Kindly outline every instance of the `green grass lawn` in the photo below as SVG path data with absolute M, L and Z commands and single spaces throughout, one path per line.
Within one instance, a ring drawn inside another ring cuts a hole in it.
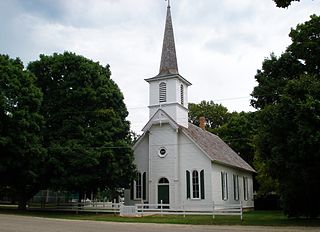
M 289 219 L 279 211 L 258 211 L 246 212 L 243 216 L 244 220 L 242 222 L 239 216 L 216 216 L 214 220 L 211 216 L 205 216 L 187 215 L 185 218 L 179 215 L 161 216 L 148 216 L 140 218 L 129 218 L 117 216 L 110 214 L 81 213 L 77 214 L 76 213 L 36 211 L 20 211 L 16 209 L 4 208 L 0 208 L 0 214 L 9 214 L 31 216 L 51 218 L 69 219 L 76 220 L 86 220 L 103 221 L 122 222 L 145 223 L 157 223 L 180 224 L 207 225 L 243 225 L 266 226 L 320 226 L 320 219 L 315 219 L 311 220 L 307 219 Z

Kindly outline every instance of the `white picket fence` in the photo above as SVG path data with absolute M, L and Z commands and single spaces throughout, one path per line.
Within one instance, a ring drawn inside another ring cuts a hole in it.
M 39 205 L 35 204 L 30 204 L 28 208 L 28 209 L 35 210 L 59 211 L 80 212 L 86 212 L 105 213 L 109 213 L 120 214 L 120 207 L 123 206 L 123 203 L 103 202 L 80 202 L 82 203 L 74 202 L 68 202 L 70 203 L 50 204 L 43 204 Z
M 243 220 L 243 210 L 242 203 L 238 204 L 228 204 L 230 205 L 215 204 L 213 201 L 212 207 L 206 205 L 202 207 L 199 204 L 198 208 L 191 208 L 183 204 L 181 207 L 175 208 L 170 208 L 170 204 L 163 204 L 162 202 L 159 204 L 147 204 L 143 203 L 139 204 L 135 204 L 135 206 L 121 206 L 120 211 L 120 216 L 136 216 L 159 215 L 183 215 L 184 217 L 187 215 L 212 215 L 213 219 L 217 215 L 233 215 L 240 216 L 240 219 Z
M 186 215 L 211 215 L 214 219 L 216 215 L 233 215 L 240 216 L 241 221 L 243 218 L 243 210 L 242 203 L 238 204 L 231 204 L 227 205 L 219 204 L 212 203 L 212 206 L 208 205 L 198 205 L 197 208 L 191 208 L 190 206 L 183 204 L 178 207 L 174 208 L 170 208 L 170 204 L 162 204 L 162 200 L 160 204 L 145 204 L 147 203 L 136 204 L 133 206 L 126 206 L 122 203 L 104 202 L 96 202 L 83 202 L 79 203 L 75 202 L 55 204 L 35 205 L 29 205 L 29 209 L 34 210 L 62 211 L 77 212 L 109 213 L 120 214 L 120 216 L 134 217 L 138 217 L 150 215 L 182 215 L 186 218 Z

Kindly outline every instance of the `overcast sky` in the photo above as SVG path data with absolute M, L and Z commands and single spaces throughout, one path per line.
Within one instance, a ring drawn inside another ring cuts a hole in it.
M 133 130 L 139 132 L 148 120 L 148 84 L 143 80 L 158 74 L 159 69 L 166 10 L 166 2 L 161 0 L 0 0 L 0 53 L 21 58 L 25 65 L 39 58 L 39 54 L 50 54 L 57 52 L 71 51 L 105 65 L 111 64 L 112 78 L 119 86 L 124 95 L 129 114 L 129 118 Z M 189 102 L 198 103 L 202 100 L 213 100 L 224 105 L 231 111 L 252 111 L 250 104 L 250 94 L 256 84 L 254 78 L 256 71 L 261 68 L 262 61 L 273 52 L 279 56 L 290 43 L 289 32 L 291 28 L 308 20 L 311 14 L 320 14 L 320 0 L 303 0 L 299 3 L 295 3 L 287 9 L 277 9 L 272 0 L 171 0 L 173 22 L 179 70 L 180 74 L 193 84 L 189 89 Z

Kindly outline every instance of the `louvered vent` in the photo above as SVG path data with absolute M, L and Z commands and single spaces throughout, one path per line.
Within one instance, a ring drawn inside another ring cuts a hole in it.
M 159 100 L 160 104 L 162 102 L 166 102 L 166 84 L 165 82 L 161 82 L 159 86 Z
M 181 98 L 181 105 L 184 105 L 184 88 L 182 84 L 181 84 L 180 88 Z

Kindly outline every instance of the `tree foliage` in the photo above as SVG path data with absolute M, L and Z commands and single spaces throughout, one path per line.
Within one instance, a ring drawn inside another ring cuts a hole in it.
M 189 103 L 189 121 L 195 125 L 199 125 L 199 118 L 203 116 L 206 118 L 206 129 L 210 132 L 218 135 L 235 151 L 246 161 L 251 165 L 253 164 L 253 153 L 254 155 L 253 139 L 255 132 L 255 120 L 254 113 L 248 113 L 244 112 L 238 113 L 236 112 L 230 113 L 227 108 L 220 104 L 216 104 L 212 101 L 203 101 L 198 104 L 193 103 Z
M 272 0 L 276 3 L 277 7 L 284 8 L 285 8 L 291 5 L 292 2 L 297 1 L 299 2 L 301 0 Z
M 49 170 L 51 177 L 51 184 L 57 188 L 82 193 L 95 191 L 99 189 L 124 187 L 129 183 L 134 173 L 133 156 L 130 144 L 129 123 L 126 119 L 128 113 L 123 100 L 123 96 L 118 87 L 110 77 L 111 73 L 108 65 L 104 67 L 97 63 L 72 53 L 65 52 L 64 54 L 55 54 L 51 56 L 40 55 L 40 60 L 29 64 L 28 69 L 38 77 L 37 83 L 43 93 L 43 99 L 41 111 L 45 119 L 45 128 L 43 132 L 48 153 L 50 157 Z
M 189 121 L 195 125 L 199 125 L 199 118 L 203 116 L 204 117 L 206 118 L 206 128 L 213 133 L 214 129 L 218 128 L 228 121 L 230 114 L 227 108 L 220 104 L 217 104 L 212 101 L 202 101 L 198 104 L 193 103 L 189 103 Z
M 258 178 L 265 187 L 273 181 L 277 184 L 285 212 L 290 216 L 303 216 L 314 217 L 320 214 L 320 202 L 317 196 L 320 192 L 318 187 L 320 178 L 319 167 L 320 136 L 319 132 L 320 120 L 320 74 L 319 70 L 320 60 L 320 17 L 313 15 L 309 21 L 292 29 L 290 35 L 292 43 L 282 55 L 278 58 L 272 55 L 270 59 L 266 59 L 263 63 L 263 69 L 258 71 L 256 78 L 258 86 L 254 88 L 252 105 L 260 110 L 257 117 L 258 121 L 258 134 L 256 138 L 256 154 Z
M 256 132 L 255 113 L 253 112 L 242 112 L 238 113 L 234 111 L 229 118 L 227 122 L 220 127 L 215 130 L 216 135 L 217 134 L 235 151 L 249 164 L 253 167 L 254 153 L 254 147 L 253 142 L 254 136 Z
M 34 84 L 35 78 L 31 73 L 25 70 L 22 62 L 18 59 L 11 59 L 6 55 L 0 55 L 0 149 L 0 186 L 11 189 L 9 190 L 19 202 L 19 208 L 24 209 L 28 200 L 42 187 L 44 170 L 44 166 L 46 158 L 46 153 L 42 146 L 42 139 L 40 132 L 43 125 L 43 118 L 39 113 L 42 96 L 40 89 Z
M 266 58 L 263 62 L 262 66 L 262 70 L 258 70 L 255 78 L 259 85 L 254 88 L 252 93 L 253 99 L 251 102 L 252 106 L 258 109 L 262 109 L 268 105 L 277 104 L 279 98 L 282 93 L 284 88 L 289 80 L 296 79 L 302 75 L 307 73 L 311 75 L 319 75 L 320 71 L 319 69 L 320 59 L 319 57 L 320 51 L 319 45 L 320 41 L 319 33 L 320 27 L 320 23 L 319 16 L 314 15 L 310 16 L 311 20 L 302 24 L 297 25 L 296 29 L 291 29 L 289 36 L 291 37 L 292 43 L 280 57 L 276 57 L 273 53 L 270 58 Z

